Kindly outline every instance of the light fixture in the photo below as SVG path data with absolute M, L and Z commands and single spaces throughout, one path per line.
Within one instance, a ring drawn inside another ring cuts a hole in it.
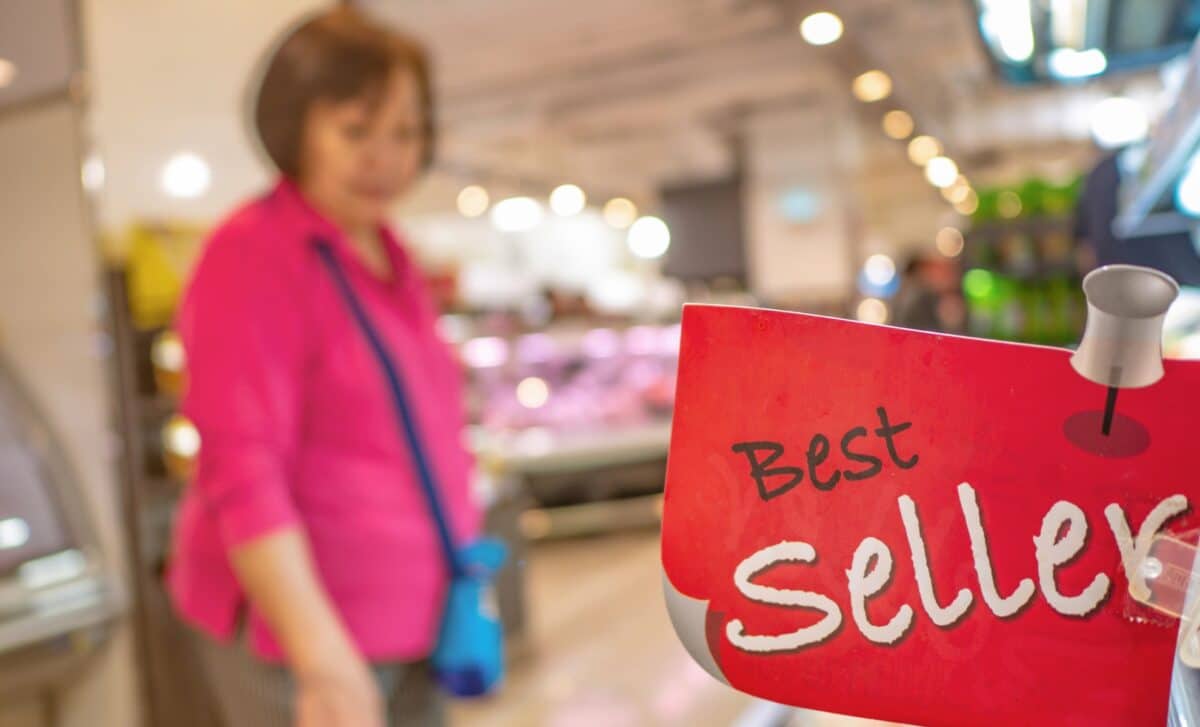
M 878 298 L 869 297 L 863 299 L 858 305 L 856 311 L 857 320 L 869 323 L 882 324 L 887 322 L 888 318 L 888 310 L 886 304 Z
M 550 393 L 548 384 L 544 379 L 537 377 L 527 377 L 519 382 L 516 389 L 516 396 L 519 403 L 524 407 L 530 409 L 540 409 L 548 402 Z
M 897 140 L 902 140 L 907 138 L 912 134 L 915 127 L 914 121 L 910 114 L 902 110 L 891 110 L 884 115 L 882 121 L 882 126 L 885 134 L 890 138 Z
M 1096 104 L 1091 113 L 1091 132 L 1094 140 L 1101 148 L 1112 149 L 1128 145 L 1142 140 L 1147 136 L 1149 129 L 1148 115 L 1142 105 L 1132 99 L 1124 97 L 1110 97 Z
M 960 255 L 963 250 L 965 243 L 962 233 L 957 229 L 953 227 L 944 227 L 939 231 L 935 237 L 935 245 L 937 249 L 943 256 L 952 258 Z
M 927 181 L 934 186 L 940 188 L 944 188 L 952 186 L 959 176 L 958 167 L 954 161 L 944 156 L 936 156 L 928 161 L 925 167 L 925 174 Z
M 0 58 L 0 89 L 9 86 L 13 81 L 17 74 L 17 68 L 14 63 L 4 58 Z
M 1085 78 L 1099 75 L 1107 69 L 1107 58 L 1101 49 L 1093 48 L 1081 51 L 1070 48 L 1057 48 L 1050 53 L 1047 58 L 1047 69 L 1052 76 L 1065 80 Z
M 967 179 L 960 174 L 952 185 L 942 188 L 942 194 L 945 200 L 953 205 L 965 201 L 971 192 L 971 188 Z
M 25 545 L 30 540 L 30 529 L 28 523 L 20 517 L 0 518 L 0 550 L 16 549 Z
M 84 188 L 90 192 L 94 192 L 103 187 L 106 177 L 106 171 L 102 159 L 96 154 L 91 154 L 85 160 L 81 166 L 81 182 Z
M 457 209 L 464 217 L 475 218 L 482 216 L 488 210 L 490 203 L 490 197 L 485 188 L 477 185 L 470 185 L 463 188 L 457 196 Z
M 625 229 L 634 223 L 637 218 L 638 212 L 636 205 L 629 199 L 620 197 L 608 200 L 603 209 L 603 215 L 606 222 L 611 226 L 617 229 Z
M 557 187 L 552 191 L 549 200 L 550 207 L 554 213 L 560 216 L 571 216 L 583 211 L 586 205 L 586 195 L 581 188 L 573 184 L 565 184 Z
M 907 150 L 910 160 L 915 164 L 919 166 L 924 166 L 928 161 L 941 154 L 941 145 L 934 137 L 926 135 L 922 135 L 914 138 L 910 141 Z
M 896 267 L 892 258 L 884 254 L 880 253 L 869 256 L 864 263 L 863 268 L 864 277 L 872 286 L 883 287 L 891 283 L 896 276 Z
M 892 93 L 892 79 L 882 70 L 875 69 L 864 72 L 855 78 L 852 85 L 852 92 L 857 99 L 866 103 L 876 102 L 885 99 Z
M 979 17 L 980 26 L 983 33 L 1000 52 L 1006 60 L 1018 63 L 1025 63 L 1032 57 L 1035 49 L 1035 41 L 1030 0 L 986 0 Z
M 186 151 L 173 155 L 164 165 L 160 180 L 162 188 L 167 195 L 175 198 L 188 199 L 201 197 L 209 188 L 211 183 L 211 173 L 208 163 L 198 154 Z
M 977 193 L 973 189 L 969 189 L 962 200 L 954 204 L 955 211 L 962 215 L 967 216 L 973 215 L 977 210 L 979 205 L 979 201 Z
M 525 196 L 506 198 L 493 206 L 491 212 L 491 221 L 496 229 L 503 232 L 517 232 L 526 231 L 538 226 L 543 221 L 544 213 L 542 205 L 535 199 Z
M 1200 157 L 1193 155 L 1177 187 L 1175 196 L 1176 204 L 1181 212 L 1192 217 L 1200 217 Z
M 811 14 L 804 18 L 799 27 L 801 35 L 805 41 L 814 46 L 824 46 L 835 42 L 842 36 L 844 28 L 842 21 L 836 14 L 826 11 Z
M 661 257 L 667 252 L 671 240 L 669 228 L 662 219 L 652 216 L 645 216 L 636 220 L 629 229 L 627 237 L 627 243 L 630 250 L 635 256 L 645 259 L 653 259 Z

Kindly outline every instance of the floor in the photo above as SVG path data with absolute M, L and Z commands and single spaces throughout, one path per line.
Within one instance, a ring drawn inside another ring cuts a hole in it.
M 451 711 L 452 727 L 648 727 L 684 725 L 695 727 L 859 727 L 881 723 L 787 709 L 751 699 L 712 679 L 690 659 L 676 639 L 662 602 L 657 532 L 644 532 L 537 544 L 527 563 L 530 626 L 528 636 L 500 694 L 486 701 L 455 704 Z
M 467 727 L 636 727 L 656 725 L 733 725 L 753 701 L 714 680 L 692 661 L 677 641 L 664 608 L 661 592 L 657 533 L 649 532 L 538 544 L 527 564 L 530 622 L 526 653 L 513 665 L 501 694 L 484 702 L 455 705 L 451 725 Z

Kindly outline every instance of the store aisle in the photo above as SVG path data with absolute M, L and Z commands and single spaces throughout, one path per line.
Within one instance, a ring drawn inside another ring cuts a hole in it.
M 528 568 L 531 610 L 528 652 L 514 664 L 502 695 L 485 702 L 455 705 L 451 724 L 467 727 L 638 727 L 656 725 L 731 725 L 752 701 L 714 680 L 696 666 L 676 640 L 661 599 L 657 533 L 641 533 L 539 545 L 531 552 Z

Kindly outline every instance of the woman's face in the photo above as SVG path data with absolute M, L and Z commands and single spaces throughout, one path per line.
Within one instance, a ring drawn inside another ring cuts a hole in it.
M 391 73 L 374 104 L 367 98 L 357 98 L 339 102 L 319 101 L 311 106 L 305 124 L 300 170 L 300 185 L 318 208 L 339 224 L 353 231 L 375 225 L 384 217 L 388 207 L 411 186 L 421 169 L 425 142 L 423 110 L 417 81 L 413 73 L 406 69 Z

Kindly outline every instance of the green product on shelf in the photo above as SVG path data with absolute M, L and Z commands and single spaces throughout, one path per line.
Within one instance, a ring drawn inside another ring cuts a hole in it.
M 1071 283 L 1065 275 L 1057 275 L 1050 278 L 1045 285 L 1045 295 L 1050 317 L 1047 335 L 1049 343 L 1060 344 L 1069 341 L 1072 335 L 1069 309 L 1071 292 Z
M 977 189 L 978 201 L 978 205 L 971 219 L 976 223 L 985 223 L 990 222 L 999 218 L 998 207 L 998 200 L 1001 190 L 996 188 Z
M 1023 307 L 1018 282 L 1008 276 L 996 274 L 995 279 L 998 315 L 995 327 L 995 337 L 1004 340 L 1020 340 L 1026 325 L 1026 313 Z
M 1033 177 L 1028 179 L 1018 188 L 1014 190 L 1017 194 L 1021 204 L 1020 217 L 1036 217 L 1045 213 L 1045 201 L 1048 185 L 1041 179 Z
M 1068 182 L 1061 184 L 1050 184 L 1046 186 L 1043 195 L 1043 213 L 1051 216 L 1064 216 L 1070 214 L 1076 205 L 1082 184 L 1082 177 L 1077 176 Z

